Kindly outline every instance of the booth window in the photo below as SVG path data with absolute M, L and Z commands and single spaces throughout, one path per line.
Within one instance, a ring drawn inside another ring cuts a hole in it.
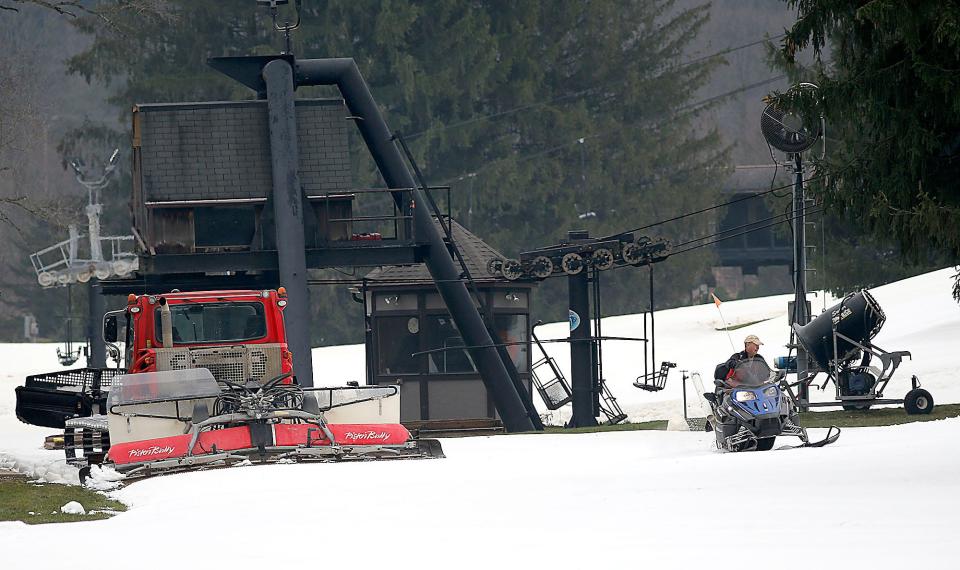
M 472 373 L 477 371 L 472 359 L 466 350 L 455 348 L 466 346 L 455 324 L 448 315 L 431 315 L 426 318 L 426 341 L 428 350 L 445 349 L 428 353 L 429 373 L 434 374 Z
M 494 323 L 499 343 L 503 343 L 519 373 L 528 372 L 528 317 L 524 314 L 495 314 Z
M 419 327 L 411 326 L 410 317 L 406 316 L 398 316 L 396 317 L 378 317 L 377 322 L 377 344 L 379 357 L 378 368 L 378 373 L 383 375 L 394 374 L 414 374 L 419 372 L 419 357 L 410 356 L 415 352 L 419 352 Z

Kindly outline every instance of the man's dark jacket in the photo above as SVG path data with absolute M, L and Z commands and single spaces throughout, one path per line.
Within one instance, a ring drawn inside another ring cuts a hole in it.
M 740 361 L 749 358 L 746 351 L 741 351 L 734 354 L 726 361 L 718 365 L 715 369 L 714 378 L 718 380 L 725 380 L 729 375 L 731 370 L 733 370 Z M 754 358 L 758 358 L 765 361 L 760 354 L 756 354 Z

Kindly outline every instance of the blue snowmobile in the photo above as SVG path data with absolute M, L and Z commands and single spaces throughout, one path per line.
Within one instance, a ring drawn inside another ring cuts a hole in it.
M 736 452 L 753 450 L 764 451 L 772 449 L 778 436 L 791 436 L 800 438 L 802 445 L 792 447 L 821 447 L 837 441 L 840 431 L 835 427 L 830 429 L 826 438 L 822 441 L 811 443 L 805 429 L 799 423 L 798 409 L 785 382 L 783 372 L 773 373 L 761 356 L 739 360 L 728 377 L 715 380 L 716 392 L 703 394 L 712 407 L 710 423 L 716 436 L 716 444 L 719 449 Z

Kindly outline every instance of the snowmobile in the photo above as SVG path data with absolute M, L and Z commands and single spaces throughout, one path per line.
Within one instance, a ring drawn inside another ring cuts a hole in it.
M 712 414 L 709 419 L 715 434 L 718 449 L 734 452 L 755 450 L 764 451 L 772 449 L 778 436 L 798 437 L 802 443 L 799 447 L 821 447 L 837 441 L 840 431 L 834 426 L 823 441 L 810 442 L 806 430 L 799 423 L 798 409 L 784 380 L 784 372 L 774 374 L 762 358 L 754 357 L 739 361 L 726 379 L 715 379 L 716 392 L 704 394 L 704 398 L 710 403 Z
M 92 465 L 107 466 L 131 479 L 158 474 L 215 466 L 227 466 L 246 461 L 263 462 L 326 461 L 444 457 L 439 442 L 425 439 L 415 440 L 399 421 L 399 393 L 396 386 L 306 388 L 286 383 L 290 373 L 282 374 L 263 383 L 249 382 L 243 385 L 215 378 L 207 368 L 190 369 L 121 375 L 109 393 L 107 415 L 83 418 L 86 431 L 108 431 L 110 444 L 104 456 L 89 457 L 80 474 L 82 480 L 89 476 Z

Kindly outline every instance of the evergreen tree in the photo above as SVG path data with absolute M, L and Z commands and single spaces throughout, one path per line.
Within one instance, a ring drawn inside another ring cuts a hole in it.
M 783 103 L 808 112 L 815 105 L 829 124 L 829 153 L 819 162 L 812 189 L 828 209 L 842 213 L 845 220 L 870 232 L 880 242 L 892 239 L 911 260 L 946 259 L 956 262 L 960 255 L 960 190 L 956 184 L 960 176 L 960 87 L 960 1 L 920 0 L 908 4 L 892 0 L 876 0 L 866 3 L 854 0 L 785 0 L 797 9 L 798 19 L 784 40 L 783 54 L 789 64 L 794 62 L 798 51 L 811 47 L 818 61 L 825 58 L 812 77 L 820 88 L 815 98 L 781 96 Z M 953 294 L 960 302 L 960 273 Z
M 714 203 L 728 155 L 715 131 L 697 132 L 697 109 L 690 97 L 719 62 L 710 59 L 684 65 L 684 49 L 708 17 L 706 8 L 676 9 L 673 0 L 528 2 L 421 0 L 362 3 L 338 0 L 305 4 L 302 27 L 294 34 L 294 51 L 301 57 L 354 57 L 393 129 L 406 133 L 413 152 L 431 184 L 451 184 L 454 215 L 476 233 L 509 256 L 561 240 L 569 229 L 589 229 L 594 236 L 616 233 Z M 252 93 L 206 67 L 208 56 L 273 52 L 281 42 L 267 18 L 250 5 L 202 0 L 171 0 L 173 24 L 157 17 L 139 24 L 137 34 L 125 36 L 81 22 L 94 39 L 88 50 L 70 61 L 72 70 L 89 78 L 118 82 L 114 102 L 126 113 L 132 103 L 248 98 Z M 659 302 L 666 306 L 687 302 L 690 289 L 703 280 L 712 254 L 704 248 L 670 259 L 656 268 Z M 642 310 L 646 305 L 646 275 L 632 268 L 605 274 L 604 308 L 610 313 Z M 566 304 L 565 283 L 556 279 L 540 288 L 541 318 L 563 319 Z M 710 232 L 709 218 L 656 228 L 654 235 L 681 242 Z M 377 170 L 360 144 L 354 144 L 355 184 L 365 186 L 377 184 Z M 299 96 L 335 94 L 328 88 L 303 89 Z M 330 318 L 342 309 L 332 302 Z

